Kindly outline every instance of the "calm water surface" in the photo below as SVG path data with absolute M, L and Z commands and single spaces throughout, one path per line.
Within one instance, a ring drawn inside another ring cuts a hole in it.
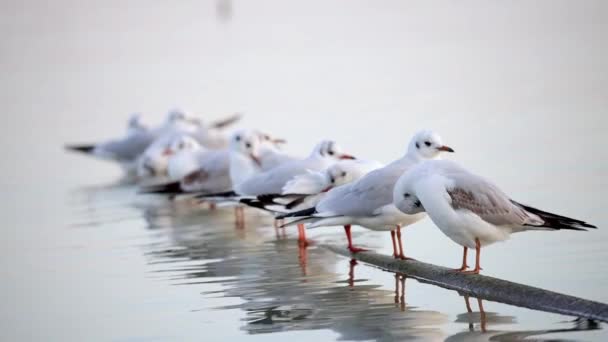
M 115 166 L 62 152 L 64 142 L 94 141 L 118 135 L 130 110 L 144 111 L 149 122 L 158 122 L 167 108 L 178 104 L 212 119 L 234 111 L 246 112 L 242 127 L 259 127 L 290 140 L 287 151 L 304 156 L 316 141 L 330 136 L 358 157 L 388 162 L 403 154 L 409 137 L 420 128 L 435 128 L 457 152 L 449 157 L 490 178 L 519 201 L 592 222 L 601 228 L 591 232 L 529 232 L 484 250 L 483 274 L 608 303 L 608 230 L 605 133 L 608 128 L 608 63 L 606 2 L 540 1 L 533 8 L 522 2 L 435 6 L 422 2 L 387 1 L 374 6 L 364 1 L 335 2 L 233 1 L 230 6 L 210 1 L 151 4 L 145 1 L 87 3 L 62 0 L 48 8 L 26 0 L 1 3 L 0 99 L 3 109 L 0 139 L 4 161 L 0 173 L 2 232 L 0 243 L 1 294 L 0 335 L 1 340 L 109 341 L 330 340 L 515 340 L 520 339 L 606 341 L 608 337 L 604 324 L 587 331 L 571 318 L 484 301 L 482 316 L 477 299 L 470 298 L 471 314 L 462 295 L 338 257 L 319 245 L 328 243 L 345 244 L 341 228 L 311 229 L 312 246 L 300 250 L 293 231 L 276 233 L 268 216 L 248 210 L 246 229 L 236 229 L 229 208 L 211 212 L 184 201 L 171 203 L 159 198 L 137 195 L 135 187 L 116 183 L 120 175 Z M 415 258 L 445 266 L 458 266 L 461 250 L 426 220 L 405 230 L 405 249 Z M 355 242 L 383 253 L 391 252 L 389 235 L 354 228 Z

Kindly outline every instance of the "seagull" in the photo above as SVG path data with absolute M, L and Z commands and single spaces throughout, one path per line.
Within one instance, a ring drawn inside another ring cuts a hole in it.
M 272 146 L 276 144 L 282 144 L 285 140 L 272 138 L 267 134 L 263 134 L 256 130 L 239 130 L 232 135 L 229 148 L 218 150 L 207 150 L 202 147 L 186 154 L 188 156 L 182 165 L 183 169 L 179 172 L 186 174 L 176 181 L 168 183 L 149 186 L 142 189 L 140 193 L 151 193 L 175 195 L 183 194 L 220 193 L 232 192 L 233 184 L 237 184 L 248 178 L 254 173 L 260 172 L 266 168 L 271 168 L 275 166 L 276 160 L 281 159 L 274 154 L 280 154 L 283 158 L 288 158 Z
M 295 176 L 306 173 L 308 170 L 315 171 L 320 171 L 325 169 L 339 160 L 350 159 L 355 159 L 354 157 L 343 152 L 341 148 L 333 141 L 325 140 L 318 143 L 308 157 L 300 160 L 294 160 L 280 165 L 265 172 L 256 175 L 239 184 L 235 184 L 235 192 L 240 195 L 255 196 L 270 194 L 277 194 L 282 192 L 282 188 Z
M 125 171 L 128 175 L 136 173 L 142 156 L 146 150 L 156 143 L 160 137 L 166 136 L 166 139 L 170 139 L 172 132 L 182 131 L 195 132 L 199 124 L 197 119 L 191 117 L 187 117 L 183 111 L 173 110 L 168 112 L 165 120 L 160 126 L 153 129 L 147 128 L 140 123 L 140 113 L 135 113 L 131 115 L 127 123 L 127 134 L 123 137 L 93 144 L 70 144 L 65 146 L 66 149 L 86 154 L 101 159 L 117 162 Z
M 64 147 L 68 150 L 83 153 L 100 159 L 113 161 L 119 164 L 127 174 L 133 174 L 136 169 L 137 159 L 149 146 L 156 138 L 158 134 L 157 130 L 141 129 L 135 129 L 134 125 L 139 122 L 139 118 L 132 115 L 129 119 L 127 127 L 127 134 L 123 137 L 93 144 L 69 144 Z
M 394 206 L 392 196 L 393 188 L 398 179 L 403 173 L 423 160 L 438 158 L 441 152 L 454 152 L 453 149 L 443 144 L 440 135 L 427 129 L 416 133 L 409 143 L 406 154 L 401 158 L 396 160 L 382 168 L 372 171 L 356 182 L 344 185 L 331 190 L 324 197 L 316 206 L 293 213 L 278 216 L 277 218 L 298 217 L 299 219 L 288 224 L 312 222 L 311 227 L 343 225 L 348 241 L 348 248 L 353 254 L 366 250 L 352 245 L 351 225 L 356 224 L 373 230 L 390 231 L 393 244 L 393 254 L 394 258 L 408 259 L 403 252 L 400 228 L 424 219 L 424 213 L 418 213 L 411 215 L 404 214 Z M 395 234 L 399 245 L 399 253 L 397 249 Z
M 170 181 L 178 181 L 187 175 L 197 170 L 199 161 L 203 154 L 209 152 L 196 140 L 188 135 L 178 135 L 169 143 L 169 150 L 170 158 L 168 159 L 167 174 Z
M 437 227 L 452 240 L 464 248 L 462 264 L 456 271 L 472 274 L 478 274 L 480 270 L 480 249 L 495 242 L 507 240 L 512 233 L 534 230 L 583 230 L 596 227 L 586 222 L 547 212 L 516 202 L 490 181 L 472 173 L 452 161 L 444 160 L 423 162 L 401 176 L 394 189 L 393 198 L 395 206 L 404 213 L 415 215 L 426 212 Z M 466 261 L 468 248 L 476 248 L 476 261 L 474 269 L 469 270 Z
M 256 200 L 242 200 L 248 205 L 265 209 L 280 213 L 287 213 L 296 211 L 316 205 L 327 192 L 336 187 L 358 180 L 366 174 L 385 165 L 376 161 L 356 159 L 354 160 L 341 160 L 337 162 L 321 172 L 308 170 L 307 173 L 297 175 L 283 186 L 281 194 L 267 195 L 258 196 Z

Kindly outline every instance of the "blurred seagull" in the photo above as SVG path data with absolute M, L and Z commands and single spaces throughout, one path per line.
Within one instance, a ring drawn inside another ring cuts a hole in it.
M 374 170 L 355 182 L 330 190 L 316 206 L 296 212 L 280 216 L 276 218 L 299 217 L 299 219 L 288 224 L 312 222 L 311 227 L 343 225 L 348 241 L 348 248 L 353 254 L 365 250 L 352 245 L 351 225 L 356 224 L 373 230 L 390 231 L 393 244 L 393 255 L 402 259 L 408 259 L 403 252 L 400 228 L 418 221 L 424 217 L 423 213 L 408 215 L 401 212 L 393 204 L 392 194 L 394 185 L 402 174 L 423 160 L 428 159 L 438 158 L 441 152 L 454 152 L 453 149 L 443 144 L 439 135 L 429 130 L 424 130 L 415 134 L 409 143 L 407 153 L 401 158 L 380 169 Z M 400 251 L 397 251 L 396 235 Z
M 514 201 L 495 185 L 489 181 L 468 171 L 454 162 L 447 161 L 428 161 L 417 166 L 400 178 L 395 186 L 393 196 L 395 206 L 404 213 L 415 215 L 426 212 L 441 231 L 455 242 L 464 247 L 462 265 L 457 271 L 465 273 L 478 274 L 480 270 L 480 249 L 497 241 L 504 241 L 513 233 L 531 230 L 584 230 L 597 227 L 585 222 L 536 209 Z M 466 261 L 468 247 L 476 249 L 476 261 L 474 270 L 465 271 L 468 267 Z
M 343 152 L 341 148 L 333 141 L 325 140 L 317 144 L 310 155 L 306 158 L 298 160 L 289 161 L 267 171 L 256 174 L 244 181 L 234 185 L 234 191 L 230 193 L 205 195 L 198 197 L 204 199 L 210 197 L 226 196 L 227 199 L 239 201 L 244 197 L 254 199 L 258 196 L 272 194 L 280 194 L 284 186 L 292 179 L 296 176 L 307 173 L 309 171 L 320 171 L 325 169 L 339 160 L 356 158 Z M 299 232 L 299 241 L 306 244 L 305 234 L 303 226 L 298 226 Z
M 283 186 L 281 194 L 260 195 L 256 200 L 243 199 L 242 201 L 248 205 L 280 213 L 287 213 L 310 207 L 316 205 L 325 194 L 330 190 L 336 187 L 356 181 L 368 173 L 383 166 L 380 162 L 354 159 L 356 160 L 341 160 L 322 171 L 314 171 L 308 170 L 307 173 L 297 175 Z

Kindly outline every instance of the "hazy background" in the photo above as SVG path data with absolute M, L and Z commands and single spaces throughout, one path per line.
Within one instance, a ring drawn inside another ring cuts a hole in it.
M 420 1 L 52 1 L 0 1 L 0 101 L 3 110 L 0 141 L 4 161 L 0 173 L 0 212 L 5 221 L 0 245 L 1 293 L 7 297 L 0 313 L 0 331 L 10 338 L 70 336 L 75 328 L 85 336 L 93 330 L 104 332 L 122 327 L 127 331 L 138 331 L 138 324 L 121 319 L 143 302 L 136 295 L 151 291 L 140 260 L 96 250 L 95 246 L 112 245 L 129 246 L 132 237 L 124 229 L 110 234 L 65 228 L 72 223 L 69 194 L 79 187 L 108 184 L 120 175 L 115 166 L 62 152 L 64 142 L 96 141 L 122 134 L 129 112 L 142 111 L 147 122 L 158 123 L 170 107 L 182 107 L 211 120 L 239 110 L 246 114 L 241 126 L 261 128 L 290 140 L 287 150 L 303 155 L 321 138 L 334 138 L 347 150 L 361 157 L 388 162 L 402 154 L 411 135 L 420 128 L 434 128 L 457 153 L 449 157 L 494 180 L 517 200 L 598 224 L 600 230 L 588 233 L 531 233 L 492 247 L 484 253 L 484 273 L 608 302 L 605 193 L 608 189 L 605 132 L 608 127 L 608 3 L 604 1 L 447 1 L 436 3 Z M 440 264 L 458 264 L 460 249 L 426 221 L 406 233 L 406 248 L 417 258 Z M 388 236 L 374 243 L 389 245 Z

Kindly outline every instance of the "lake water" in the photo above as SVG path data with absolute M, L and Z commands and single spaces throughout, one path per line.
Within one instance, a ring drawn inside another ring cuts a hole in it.
M 605 2 L 542 1 L 533 3 L 457 3 L 338 1 L 186 1 L 181 3 L 113 0 L 95 3 L 61 0 L 50 5 L 29 1 L 6 1 L 0 4 L 0 95 L 4 118 L 0 131 L 4 161 L 1 171 L 3 237 L 0 241 L 3 304 L 0 310 L 0 340 L 108 341 L 261 340 L 423 340 L 556 339 L 602 341 L 608 339 L 604 324 L 593 330 L 581 330 L 573 318 L 484 301 L 484 327 L 476 299 L 470 300 L 473 313 L 468 313 L 464 298 L 457 293 L 408 279 L 362 264 L 355 265 L 319 245 L 345 243 L 340 227 L 308 231 L 315 244 L 305 249 L 298 248 L 293 230 L 277 236 L 268 216 L 247 210 L 247 228 L 235 229 L 231 210 L 208 211 L 183 202 L 173 203 L 136 194 L 137 188 L 117 183 L 121 173 L 114 165 L 63 152 L 65 142 L 95 141 L 121 134 L 129 112 L 142 111 L 149 122 L 159 122 L 167 108 L 180 105 L 210 120 L 235 111 L 245 112 L 242 127 L 259 127 L 289 140 L 286 150 L 303 156 L 316 141 L 330 136 L 356 156 L 388 162 L 403 154 L 409 137 L 420 128 L 434 128 L 457 152 L 449 157 L 492 179 L 518 201 L 595 223 L 600 229 L 589 232 L 529 232 L 484 249 L 483 274 L 608 303 L 608 216 L 604 194 L 608 192 L 605 132 L 608 128 L 608 7 Z M 459 265 L 461 249 L 426 220 L 404 230 L 407 253 L 420 260 L 451 267 Z M 391 252 L 389 235 L 354 227 L 355 242 L 383 253 Z

